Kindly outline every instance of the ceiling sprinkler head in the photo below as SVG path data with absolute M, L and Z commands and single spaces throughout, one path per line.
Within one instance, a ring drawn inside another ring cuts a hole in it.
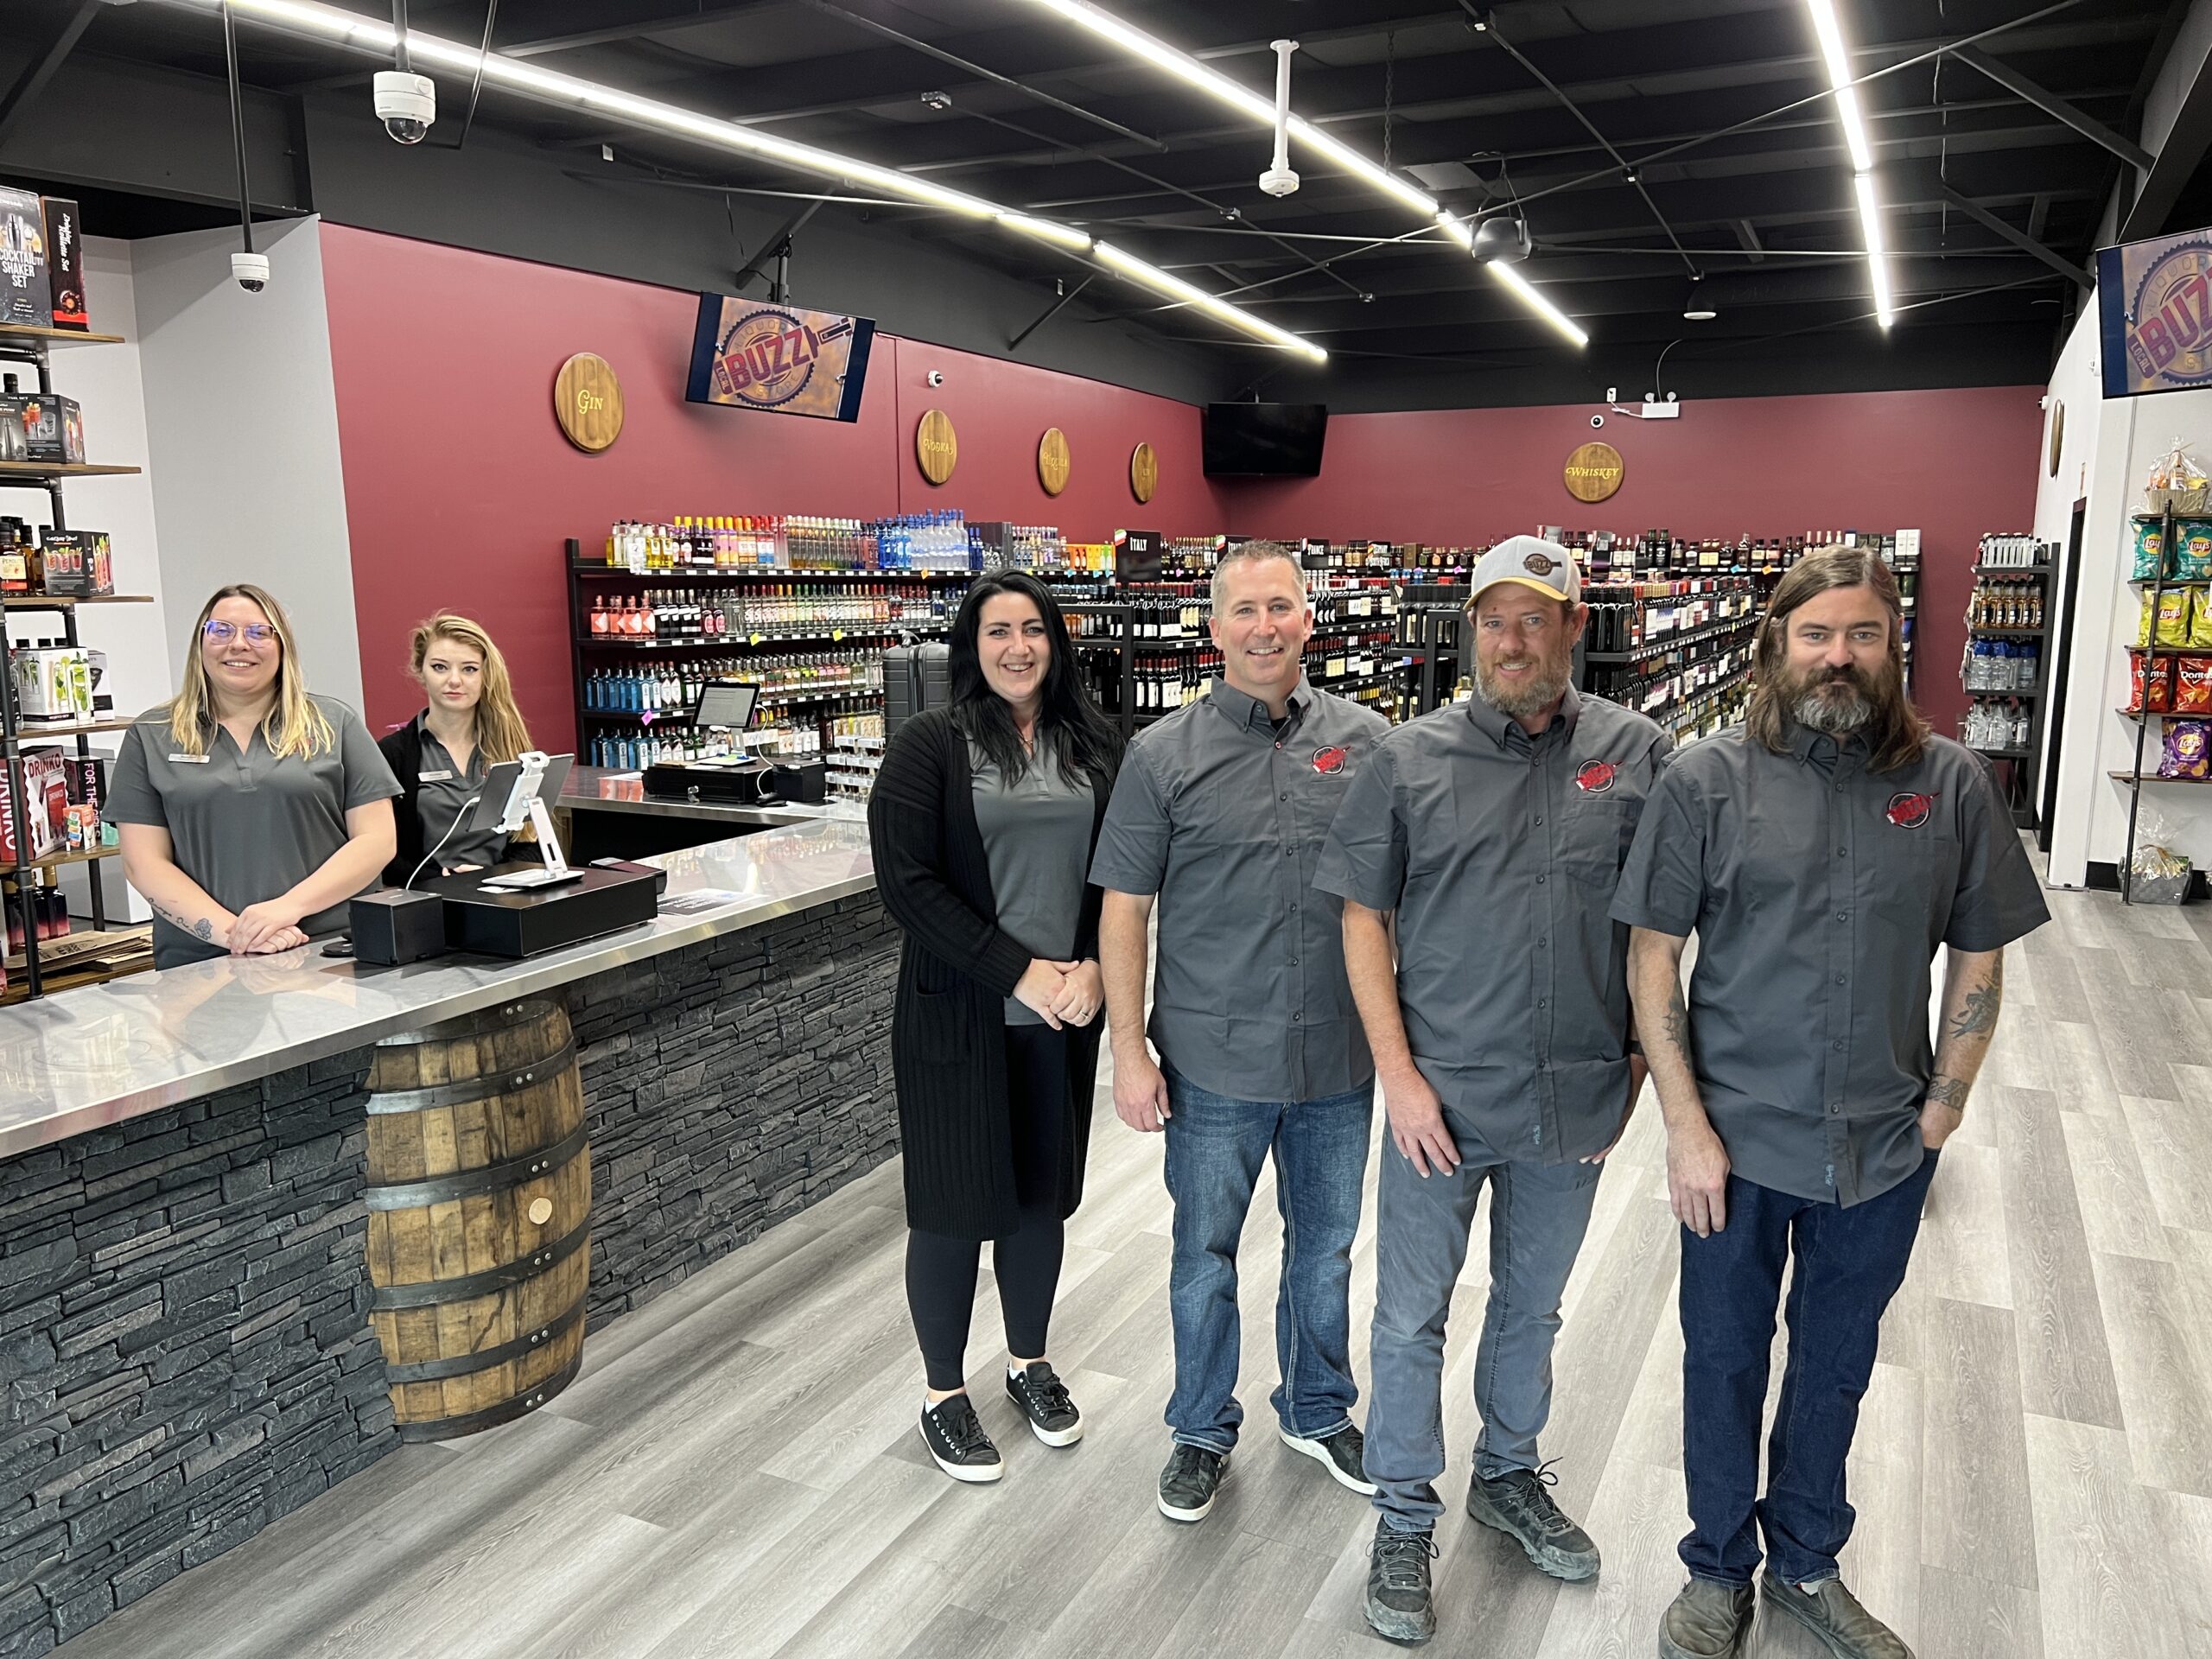
M 931 110 L 943 111 L 951 107 L 952 99 L 950 94 L 941 90 L 931 90 L 921 94 L 921 101 Z

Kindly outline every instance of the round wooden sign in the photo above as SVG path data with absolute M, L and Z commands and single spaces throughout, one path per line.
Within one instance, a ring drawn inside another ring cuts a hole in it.
M 2049 474 L 2054 478 L 2057 476 L 2063 450 L 2066 410 L 2063 402 L 2054 399 L 2052 404 L 2048 463 Z
M 950 419 L 942 410 L 931 409 L 924 413 L 918 426 L 915 442 L 918 464 L 925 478 L 933 485 L 944 485 L 952 476 L 957 461 L 958 448 L 957 436 Z
M 1139 442 L 1132 452 L 1129 472 L 1131 489 L 1135 499 L 1139 504 L 1148 504 L 1155 493 L 1158 480 L 1158 463 L 1155 451 L 1148 442 Z
M 1578 499 L 1589 504 L 1602 501 L 1614 495 L 1622 485 L 1625 465 L 1618 451 L 1608 443 L 1595 442 L 1579 445 L 1569 455 L 1564 471 L 1564 482 L 1568 492 Z
M 576 448 L 588 454 L 600 454 L 613 445 L 622 429 L 625 414 L 624 399 L 613 366 L 596 354 L 586 353 L 573 355 L 560 367 L 554 386 L 555 413 L 563 432 Z
M 1043 434 L 1038 450 L 1038 471 L 1040 482 L 1048 495 L 1058 497 L 1066 486 L 1070 475 L 1071 458 L 1068 442 L 1063 430 L 1052 426 Z

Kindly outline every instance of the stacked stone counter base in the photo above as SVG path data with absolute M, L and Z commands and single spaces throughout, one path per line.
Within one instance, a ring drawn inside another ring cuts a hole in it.
M 397 1446 L 378 1344 L 367 1326 L 363 1047 L 0 1162 L 0 1659 L 43 1653 L 181 1572 L 234 1546 Z M 566 987 L 587 1091 L 594 1191 L 588 1327 L 600 1328 L 886 1159 L 897 1149 L 887 1036 L 898 938 L 869 893 L 620 968 Z

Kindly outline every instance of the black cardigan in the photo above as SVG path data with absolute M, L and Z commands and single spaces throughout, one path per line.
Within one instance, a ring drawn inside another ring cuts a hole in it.
M 420 730 L 422 715 L 379 739 L 378 747 L 403 791 L 394 804 L 396 853 L 383 874 L 385 883 L 396 887 L 406 885 L 423 861 L 428 849 L 424 845 L 419 810 L 420 777 Z M 511 841 L 502 857 L 511 855 L 515 843 Z
M 892 1035 L 909 1225 L 925 1231 L 960 1238 L 1003 1238 L 1019 1227 L 1004 1039 L 1005 1005 L 1032 958 L 1028 949 L 1000 931 L 987 856 L 975 814 L 967 741 L 941 709 L 910 719 L 888 745 L 870 797 L 868 812 L 875 877 L 884 907 L 904 931 Z M 1088 1027 L 1066 1027 L 1069 1087 L 1061 1138 L 1059 1214 L 1071 1215 L 1080 1200 L 1103 1009 Z M 1086 885 L 1076 947 L 1077 959 L 1096 959 L 1102 894 Z M 1093 771 L 1093 850 L 1112 790 L 1112 774 Z

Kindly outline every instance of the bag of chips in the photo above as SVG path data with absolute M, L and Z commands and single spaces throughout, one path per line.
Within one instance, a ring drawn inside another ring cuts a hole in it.
M 2201 779 L 2212 776 L 2212 721 L 2202 720 L 2172 720 L 2165 722 L 2163 735 L 2163 752 L 2158 775 L 2162 778 Z
M 2172 575 L 2171 567 L 2165 556 L 2163 518 L 2138 518 L 2133 522 L 2134 541 L 2134 558 L 2131 580 L 2138 582 L 2152 582 Z
M 2212 715 L 2212 657 L 2190 656 L 2174 659 L 2174 683 L 2171 710 L 2176 714 Z
M 2174 658 L 2152 658 L 2139 652 L 2131 653 L 2131 696 L 2124 713 L 2166 713 L 2171 709 Z
M 2136 645 L 2139 646 L 2152 644 L 2154 598 L 2157 645 L 2182 647 L 2191 644 L 2190 634 L 2194 616 L 2194 589 L 2180 588 L 2157 594 L 2145 593 Z
M 2212 649 L 2212 589 L 2192 589 L 2193 600 L 2189 641 L 2190 645 Z
M 2177 544 L 2169 561 L 2171 578 L 2185 582 L 2202 582 L 2212 578 L 2212 519 L 2177 520 L 2176 530 Z

